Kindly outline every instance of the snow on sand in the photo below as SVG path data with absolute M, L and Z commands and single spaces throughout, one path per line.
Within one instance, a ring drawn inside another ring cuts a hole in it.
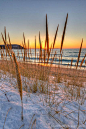
M 1 70 L 0 77 L 0 129 L 23 129 L 46 129 L 57 129 L 67 127 L 74 129 L 78 127 L 79 128 L 86 128 L 86 101 L 85 99 L 82 105 L 81 104 L 79 105 L 77 101 L 73 100 L 72 101 L 66 97 L 66 94 L 63 90 L 64 88 L 64 84 L 58 84 L 59 86 L 57 91 L 54 91 L 56 95 L 55 98 L 59 104 L 57 106 L 53 104 L 53 106 L 46 103 L 45 100 L 46 95 L 42 93 L 43 94 L 37 93 L 27 93 L 27 92 L 23 90 L 23 112 L 24 118 L 22 122 L 21 119 L 21 102 L 17 87 L 16 89 L 16 85 L 17 83 L 15 77 L 14 79 L 10 77 L 9 78 L 9 74 L 6 75 L 5 76 Z M 84 96 L 85 98 L 86 100 L 86 96 Z

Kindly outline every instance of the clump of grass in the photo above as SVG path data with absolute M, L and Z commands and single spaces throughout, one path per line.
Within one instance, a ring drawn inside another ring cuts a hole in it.
M 60 73 L 58 73 L 57 80 L 58 83 L 61 83 L 61 77 Z
M 21 77 L 18 65 L 14 52 L 12 52 L 12 56 L 15 63 L 16 69 L 17 80 L 18 86 L 19 91 L 21 99 L 22 109 L 21 119 L 23 120 L 23 107 L 22 94 L 22 86 Z M 8 49 L 6 41 L 6 27 L 4 33 L 5 31 L 5 40 L 3 35 L 2 33 L 2 38 L 4 42 L 7 53 L 10 55 L 9 49 Z M 11 60 L 12 62 L 12 59 Z
M 39 85 L 39 89 L 40 93 L 44 93 L 45 95 L 46 91 L 46 86 L 44 81 L 40 81 L 39 83 L 40 83 Z
M 38 89 L 36 88 L 38 87 L 37 84 L 38 84 L 37 81 L 38 80 L 36 80 L 33 85 L 33 90 L 32 88 L 33 93 L 36 93 Z

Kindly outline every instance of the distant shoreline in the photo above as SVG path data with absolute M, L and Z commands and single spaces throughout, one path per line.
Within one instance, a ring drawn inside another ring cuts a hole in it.
M 24 47 L 20 46 L 22 45 L 15 44 L 11 44 L 13 50 L 14 49 L 24 49 Z M 0 49 L 3 49 L 1 48 L 5 49 L 5 45 L 3 44 L 4 45 L 0 45 Z M 63 50 L 66 49 L 80 49 L 78 48 L 63 48 Z M 34 49 L 36 48 L 31 48 L 31 46 L 29 49 Z M 59 48 L 52 48 L 55 49 L 61 49 Z M 39 49 L 41 48 L 37 48 L 35 49 Z M 86 49 L 86 48 L 82 48 L 82 49 Z M 8 43 L 7 46 L 9 46 Z M 44 50 L 44 48 L 41 49 Z M 29 48 L 26 48 L 27 49 Z
M 24 48 L 20 45 L 16 44 L 11 44 L 12 49 L 22 49 Z M 1 50 L 2 49 L 5 49 L 5 45 L 0 45 Z M 9 45 L 7 44 L 7 46 L 11 46 Z

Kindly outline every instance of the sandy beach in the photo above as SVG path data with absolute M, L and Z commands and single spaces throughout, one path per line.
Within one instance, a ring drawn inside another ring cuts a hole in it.
M 40 74 L 40 72 L 43 73 L 44 79 L 46 75 L 47 76 L 53 76 L 57 78 L 58 76 L 59 75 L 60 75 L 61 81 L 69 81 L 67 80 L 71 81 L 71 84 L 73 80 L 74 81 L 79 84 L 79 83 L 83 83 L 86 82 L 86 70 L 84 69 L 80 69 L 80 67 L 77 71 L 76 68 L 59 66 L 51 65 L 47 65 L 41 64 L 43 65 L 31 63 L 19 62 L 18 63 L 21 75 L 28 77 L 29 76 L 33 77 L 37 78 L 35 77 L 39 78 Z M 5 71 L 5 70 L 10 72 L 11 74 L 11 72 L 16 76 L 15 70 L 15 66 L 14 62 L 4 60 L 0 60 L 0 69 Z
M 14 63 L 13 63 L 9 61 L 3 61 L 5 60 L 1 61 L 0 62 L 0 113 L 0 128 L 4 128 L 9 129 L 9 128 L 13 129 L 17 128 L 30 129 L 36 129 L 34 128 L 41 129 L 50 129 L 55 128 L 53 129 L 64 128 L 69 128 L 74 129 L 78 127 L 79 128 L 85 128 L 86 126 L 86 84 L 85 82 L 83 86 L 77 85 L 78 84 L 82 82 L 86 81 L 85 70 L 77 70 L 68 68 L 64 68 L 60 67 L 60 68 L 31 64 L 23 63 L 19 63 L 18 62 L 21 75 L 22 84 L 23 100 L 23 121 L 21 121 L 21 105 L 20 96 L 18 90 L 17 82 L 16 78 L 15 67 Z M 55 79 L 59 77 L 56 75 L 60 75 L 60 81 L 59 83 L 57 79 Z M 69 79 L 72 82 L 74 82 L 74 84 L 69 83 Z M 40 76 L 42 73 L 43 73 L 43 75 L 41 79 Z M 35 89 L 35 86 L 37 86 L 37 89 Z

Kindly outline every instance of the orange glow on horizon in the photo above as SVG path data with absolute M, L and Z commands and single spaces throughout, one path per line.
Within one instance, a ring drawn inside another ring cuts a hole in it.
M 81 43 L 82 39 L 81 38 L 77 38 L 79 39 L 65 37 L 63 44 L 63 49 L 73 49 L 80 48 Z M 18 39 L 14 38 L 16 39 L 12 38 L 11 39 L 11 43 L 13 44 L 17 44 L 22 46 L 23 37 L 22 39 L 20 38 L 16 38 Z M 57 37 L 57 38 L 54 48 L 60 48 L 61 46 L 61 38 Z M 35 47 L 35 42 L 33 38 L 31 38 L 29 44 L 29 48 L 34 49 Z M 45 40 L 41 40 L 42 48 L 42 49 L 46 49 L 45 46 Z M 49 48 L 51 48 L 51 43 L 53 48 L 53 38 L 51 37 L 52 40 L 49 39 Z M 39 49 L 40 49 L 39 41 L 37 39 L 36 44 L 36 48 Z M 83 38 L 83 43 L 82 48 L 86 48 L 86 42 Z M 2 39 L 0 39 L 0 45 L 4 44 Z M 28 40 L 26 40 L 26 48 L 28 48 Z

